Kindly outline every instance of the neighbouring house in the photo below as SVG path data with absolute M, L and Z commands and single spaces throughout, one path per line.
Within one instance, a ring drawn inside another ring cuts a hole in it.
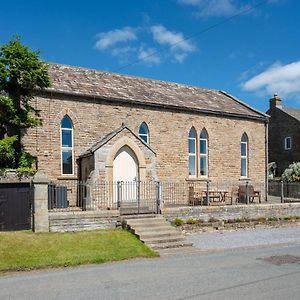
M 136 189 L 136 182 L 162 182 L 161 192 L 165 191 L 163 182 L 195 183 L 204 184 L 209 180 L 211 184 L 230 183 L 236 185 L 249 181 L 261 191 L 262 199 L 266 194 L 267 164 L 268 159 L 266 154 L 268 116 L 249 106 L 225 92 L 180 84 L 56 64 L 49 64 L 49 73 L 52 79 L 52 87 L 42 92 L 35 98 L 34 105 L 43 119 L 43 126 L 27 130 L 22 137 L 23 148 L 37 157 L 38 170 L 44 172 L 53 183 L 65 182 L 66 188 L 62 193 L 68 194 L 69 205 L 78 206 L 78 199 L 82 193 L 87 200 L 85 205 L 91 208 L 93 200 L 98 197 L 97 208 L 111 208 L 117 196 L 125 200 L 130 189 L 135 191 L 130 194 L 141 193 L 141 189 Z M 95 188 L 86 191 L 71 190 L 71 182 L 91 182 Z M 134 183 L 120 194 L 117 186 L 119 182 Z M 114 187 L 104 188 L 111 183 Z M 109 194 L 111 204 L 106 200 Z M 149 192 L 149 187 L 142 187 Z
M 269 138 L 268 150 L 269 154 L 269 162 L 272 163 L 272 162 L 276 163 L 276 171 L 275 175 L 280 176 L 284 171 L 291 163 L 300 161 L 300 109 L 292 108 L 287 108 L 283 106 L 281 98 L 275 94 L 273 98 L 270 99 L 270 105 L 267 114 L 270 115 L 269 128 L 268 132 Z

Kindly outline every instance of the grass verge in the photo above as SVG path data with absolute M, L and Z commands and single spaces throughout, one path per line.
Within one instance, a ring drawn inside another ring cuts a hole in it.
M 101 263 L 139 257 L 154 257 L 159 255 L 150 249 L 141 242 L 133 235 L 125 230 L 103 230 L 79 232 L 55 233 L 34 233 L 30 231 L 8 232 L 0 232 L 0 272 L 35 269 L 42 268 L 68 266 L 73 266 L 83 264 L 88 264 Z

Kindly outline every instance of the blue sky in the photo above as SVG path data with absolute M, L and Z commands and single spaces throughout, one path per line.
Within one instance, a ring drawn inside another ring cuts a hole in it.
M 0 8 L 0 44 L 6 43 L 13 35 L 18 34 L 23 43 L 35 50 L 41 50 L 43 59 L 47 61 L 79 66 L 205 87 L 226 91 L 262 111 L 268 110 L 268 99 L 276 92 L 284 101 L 285 106 L 300 107 L 300 1 L 292 0 L 247 0 L 243 1 L 229 0 L 158 0 L 62 1 L 23 1 L 15 0 L 2 2 Z M 228 21 L 223 21 L 244 11 L 248 11 Z M 195 34 L 194 38 L 186 39 Z

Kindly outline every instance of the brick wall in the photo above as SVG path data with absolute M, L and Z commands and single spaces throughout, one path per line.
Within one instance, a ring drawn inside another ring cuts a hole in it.
M 38 157 L 38 168 L 47 174 L 51 180 L 61 179 L 60 136 L 60 122 L 64 115 L 68 113 L 74 124 L 74 143 L 75 159 L 94 143 L 108 133 L 113 131 L 124 123 L 137 134 L 140 125 L 143 121 L 148 124 L 150 135 L 150 144 L 156 155 L 156 172 L 159 180 L 188 180 L 188 135 L 190 128 L 194 126 L 199 137 L 201 129 L 205 127 L 209 136 L 209 178 L 214 181 L 231 180 L 240 180 L 240 140 L 243 133 L 247 133 L 249 140 L 249 178 L 254 182 L 265 183 L 265 127 L 263 122 L 251 120 L 192 113 L 181 112 L 162 109 L 137 107 L 130 105 L 120 105 L 79 99 L 36 97 L 36 108 L 40 111 L 44 126 L 38 128 L 28 129 L 23 138 L 24 148 Z M 75 178 L 77 175 L 77 168 L 75 168 Z

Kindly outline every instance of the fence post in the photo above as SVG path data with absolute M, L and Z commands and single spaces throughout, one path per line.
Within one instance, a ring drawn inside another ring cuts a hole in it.
M 210 203 L 209 190 L 209 180 L 207 180 L 206 185 L 206 192 L 207 204 L 209 207 Z
M 117 183 L 117 208 L 120 208 L 121 204 L 122 192 L 122 183 L 123 182 L 119 181 Z
M 284 183 L 282 179 L 281 182 L 281 203 L 284 203 Z
M 33 199 L 33 230 L 36 232 L 49 232 L 49 228 L 48 205 L 48 183 L 49 181 L 47 177 L 44 173 L 38 171 L 35 175 L 33 179 L 34 198 Z
M 160 210 L 161 201 L 160 196 L 160 183 L 158 180 L 156 183 L 156 213 L 159 214 Z
M 248 206 L 249 202 L 249 194 L 248 187 L 249 183 L 250 182 L 246 181 L 246 203 Z

